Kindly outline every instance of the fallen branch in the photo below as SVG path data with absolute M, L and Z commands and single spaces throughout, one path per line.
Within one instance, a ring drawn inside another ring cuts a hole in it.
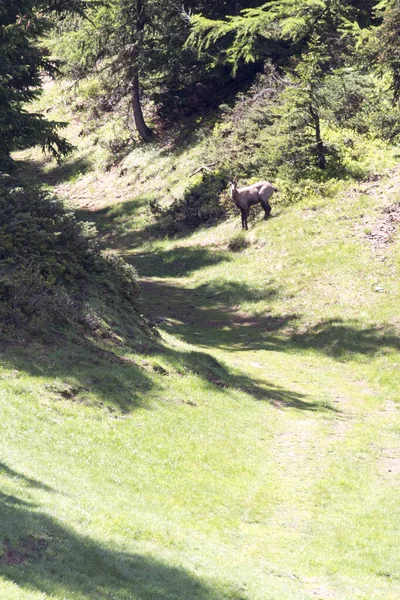
M 215 162 L 208 165 L 204 165 L 200 167 L 190 174 L 189 177 L 191 177 L 198 173 L 198 172 L 206 170 L 209 171 L 213 170 L 210 168 L 214 166 L 218 163 Z

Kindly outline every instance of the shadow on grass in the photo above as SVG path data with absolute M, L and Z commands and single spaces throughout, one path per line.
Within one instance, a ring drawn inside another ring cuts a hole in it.
M 262 290 L 240 283 L 232 281 L 226 282 L 213 282 L 209 284 L 203 284 L 195 288 L 182 287 L 174 284 L 169 281 L 141 279 L 142 294 L 141 305 L 143 311 L 150 320 L 155 319 L 173 320 L 177 322 L 177 326 L 182 325 L 187 327 L 187 335 L 198 336 L 198 328 L 207 329 L 212 336 L 212 328 L 220 330 L 234 322 L 258 325 L 259 321 L 240 311 L 240 304 L 245 301 L 255 302 L 261 300 L 271 300 L 277 295 L 278 290 L 272 287 L 266 287 Z M 271 327 L 273 320 L 277 328 L 284 325 L 288 318 L 276 321 L 271 318 Z
M 42 181 L 48 185 L 56 185 L 73 180 L 86 173 L 91 169 L 91 165 L 90 161 L 84 158 L 78 158 L 71 160 L 67 160 L 61 164 L 57 165 L 46 171 L 42 171 L 40 177 Z
M 241 303 L 273 300 L 280 290 L 270 286 L 260 289 L 233 282 L 206 284 L 193 289 L 181 287 L 170 282 L 143 280 L 142 285 L 143 294 L 142 309 L 148 318 L 188 343 L 205 348 L 219 347 L 228 352 L 264 350 L 279 352 L 317 351 L 342 361 L 350 360 L 356 356 L 368 356 L 400 350 L 400 336 L 388 327 L 363 327 L 362 323 L 356 320 L 328 319 L 301 331 L 297 323 L 300 319 L 300 315 L 292 314 L 273 316 L 256 316 L 243 312 L 240 308 Z
M 138 196 L 134 200 L 122 202 L 114 206 L 96 210 L 89 210 L 81 209 L 75 211 L 79 220 L 93 222 L 102 237 L 103 242 L 106 246 L 116 250 L 125 251 L 133 249 L 140 249 L 144 244 L 164 239 L 168 237 L 175 239 L 183 239 L 193 233 L 194 228 L 181 227 L 176 230 L 170 226 L 163 225 L 161 221 L 154 221 L 152 217 L 149 217 L 147 211 L 150 201 L 154 199 L 154 195 L 150 196 Z M 207 227 L 206 223 L 202 225 Z
M 97 229 L 107 242 L 107 244 L 115 248 L 122 249 L 127 245 L 125 239 L 133 235 L 131 231 L 135 225 L 135 219 L 146 211 L 150 201 L 153 199 L 153 195 L 148 196 L 136 196 L 134 200 L 128 200 L 110 205 L 96 210 L 89 210 L 82 208 L 76 209 L 75 213 L 79 220 L 94 222 Z M 125 233 L 127 229 L 130 233 Z
M 18 170 L 24 181 L 28 180 L 38 185 L 44 184 L 52 186 L 67 182 L 74 179 L 87 172 L 91 169 L 91 164 L 89 160 L 81 157 L 78 158 L 65 160 L 62 164 L 54 166 L 47 170 L 44 169 L 45 161 L 36 160 L 22 161 L 17 161 Z
M 306 349 L 310 348 L 342 360 L 349 360 L 355 355 L 373 355 L 400 350 L 400 337 L 391 328 L 382 326 L 375 326 L 363 327 L 361 323 L 355 320 L 327 319 L 299 333 L 293 333 L 289 342 L 299 348 Z
M 21 482 L 21 481 L 26 485 L 33 488 L 40 489 L 47 491 L 52 491 L 52 488 L 41 482 L 26 476 L 12 469 L 4 463 L 0 461 L 0 475 L 6 476 L 10 479 L 15 479 Z
M 232 395 L 232 392 L 246 393 L 256 401 L 268 403 L 278 408 L 294 408 L 298 410 L 339 412 L 336 408 L 329 406 L 325 402 L 311 400 L 304 394 L 292 391 L 272 383 L 265 378 L 251 377 L 242 372 L 229 369 L 207 353 L 196 351 L 181 352 L 169 350 L 165 358 L 171 362 L 179 372 L 184 373 L 195 374 L 199 376 L 205 389 L 209 388 L 209 394 L 214 393 L 217 387 L 220 392 Z
M 213 249 L 196 246 L 180 247 L 165 251 L 163 250 L 156 250 L 152 252 L 123 256 L 126 261 L 136 267 L 140 275 L 144 277 L 182 277 L 188 275 L 205 267 L 215 265 L 225 261 L 230 261 L 231 257 L 229 253 Z
M 105 410 L 111 418 L 129 414 L 139 407 L 153 409 L 152 397 L 162 397 L 164 389 L 168 392 L 171 385 L 170 378 L 164 376 L 196 376 L 201 387 L 209 394 L 219 393 L 230 394 L 238 392 L 245 393 L 254 400 L 266 402 L 280 408 L 291 407 L 301 410 L 334 410 L 322 403 L 310 400 L 304 395 L 276 385 L 264 378 L 255 378 L 242 371 L 234 371 L 218 361 L 206 351 L 186 350 L 179 350 L 156 343 L 148 350 L 148 356 L 144 359 L 139 357 L 133 358 L 90 347 L 82 347 L 82 343 L 78 346 L 53 348 L 49 359 L 49 347 L 35 347 L 34 351 L 28 347 L 8 355 L 6 366 L 11 366 L 34 377 L 43 385 L 47 397 L 54 402 L 66 402 L 76 405 L 89 406 L 94 409 Z M 203 340 L 197 338 L 194 332 L 193 341 L 198 345 L 202 345 Z M 18 393 L 18 378 L 13 384 L 15 393 Z M 38 484 L 27 478 L 26 483 L 32 485 Z M 181 331 L 179 327 L 174 333 L 180 335 Z M 22 377 L 21 385 L 24 390 L 24 381 Z M 12 472 L 4 471 L 11 477 Z M 0 463 L 0 473 L 4 470 Z M 214 399 L 218 403 L 218 395 Z
M 74 597 L 90 600 L 107 600 L 114 598 L 137 600 L 233 600 L 238 598 L 238 592 L 226 584 L 210 584 L 181 567 L 169 565 L 148 555 L 132 554 L 107 547 L 86 536 L 82 536 L 66 527 L 43 511 L 36 510 L 21 498 L 0 493 L 0 571 L 3 581 L 7 580 L 29 594 L 41 594 L 58 599 Z
M 226 347 L 228 351 L 242 350 L 250 347 L 271 348 L 273 342 L 264 338 L 267 327 L 269 336 L 276 334 L 295 317 L 268 318 L 263 321 L 245 314 L 230 303 L 248 299 L 259 300 L 259 290 L 233 282 L 223 282 L 219 284 L 205 284 L 192 290 L 162 281 L 143 281 L 144 296 L 142 300 L 143 311 L 156 322 L 159 314 L 161 323 L 176 336 L 198 347 L 204 347 L 205 351 L 175 349 L 164 345 L 154 339 L 145 351 L 148 357 L 124 355 L 127 349 L 112 347 L 108 349 L 97 347 L 93 340 L 75 340 L 52 347 L 21 348 L 6 354 L 8 366 L 34 376 L 46 389 L 46 393 L 54 402 L 61 401 L 103 408 L 112 413 L 129 413 L 140 407 L 152 409 L 152 397 L 163 397 L 163 389 L 168 390 L 173 383 L 167 375 L 196 376 L 205 393 L 233 394 L 240 391 L 257 401 L 266 402 L 278 407 L 293 407 L 300 410 L 333 410 L 320 402 L 297 392 L 280 387 L 269 381 L 267 369 L 257 378 L 246 373 L 246 363 L 240 370 L 234 370 L 217 361 L 205 348 Z M 272 287 L 263 291 L 263 297 L 273 298 L 277 291 Z M 18 386 L 19 377 L 13 377 L 13 385 Z
M 42 346 L 15 348 L 3 354 L 7 358 L 3 361 L 6 367 L 12 367 L 22 373 L 28 373 L 44 386 L 46 393 L 54 402 L 61 401 L 102 408 L 108 411 L 126 414 L 139 407 L 147 407 L 144 396 L 151 389 L 157 385 L 155 374 L 146 371 L 133 359 L 127 358 L 111 350 L 105 350 L 83 339 L 51 346 Z M 18 378 L 13 385 L 18 390 Z

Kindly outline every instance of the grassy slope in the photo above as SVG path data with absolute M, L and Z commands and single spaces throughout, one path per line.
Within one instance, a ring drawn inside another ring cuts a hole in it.
M 400 178 L 397 169 L 381 179 L 360 184 L 323 203 L 302 202 L 290 208 L 281 208 L 274 220 L 253 224 L 247 249 L 238 255 L 227 250 L 227 243 L 237 232 L 240 219 L 175 240 L 149 238 L 150 217 L 143 199 L 150 187 L 156 193 L 156 148 L 132 158 L 125 177 L 95 173 L 80 174 L 76 156 L 62 172 L 49 163 L 41 175 L 97 222 L 108 241 L 138 267 L 143 281 L 143 313 L 158 320 L 165 345 L 147 356 L 132 354 L 128 348 L 95 350 L 88 342 L 51 347 L 2 348 L 1 447 L 0 597 L 10 600 L 36 600 L 46 598 L 90 600 L 209 600 L 394 599 L 400 597 L 398 488 L 400 483 L 399 348 L 399 240 L 376 246 L 367 237 L 381 217 L 381 209 L 399 200 Z M 181 171 L 173 175 L 177 182 L 190 163 L 193 150 L 182 156 Z M 169 165 L 180 160 L 163 156 Z

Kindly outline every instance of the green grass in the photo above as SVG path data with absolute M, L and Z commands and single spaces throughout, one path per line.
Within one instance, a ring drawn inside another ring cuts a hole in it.
M 249 233 L 240 234 L 241 252 L 229 250 L 229 242 L 238 237 L 240 218 L 173 239 L 152 236 L 143 185 L 132 189 L 132 173 L 109 181 L 106 196 L 83 215 L 96 221 L 102 234 L 137 267 L 142 278 L 141 311 L 158 326 L 161 338 L 146 354 L 135 353 L 124 338 L 114 347 L 111 340 L 57 339 L 48 347 L 32 343 L 1 347 L 0 428 L 0 597 L 9 600 L 238 600 L 395 600 L 400 597 L 398 488 L 400 483 L 399 238 L 377 248 L 364 235 L 373 230 L 384 208 L 400 200 L 399 171 L 376 182 L 352 183 L 332 198 L 309 198 L 289 207 L 273 205 L 275 217 L 267 222 L 253 221 Z M 64 192 L 72 195 L 98 188 L 75 168 L 64 174 Z M 139 152 L 130 158 L 154 177 L 155 149 L 149 149 L 150 162 Z M 124 199 L 112 199 L 112 180 Z

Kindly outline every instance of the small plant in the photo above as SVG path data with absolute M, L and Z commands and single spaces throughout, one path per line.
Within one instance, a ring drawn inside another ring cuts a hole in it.
M 249 240 L 246 238 L 246 234 L 243 232 L 239 232 L 239 233 L 233 236 L 230 240 L 228 244 L 228 249 L 233 252 L 240 252 L 246 249 L 250 244 Z

